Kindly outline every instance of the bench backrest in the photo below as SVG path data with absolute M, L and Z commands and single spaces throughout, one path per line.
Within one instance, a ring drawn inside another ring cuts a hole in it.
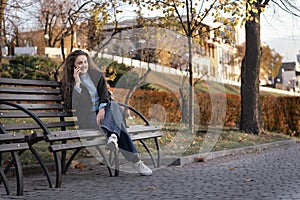
M 32 120 L 31 120 L 25 112 L 18 110 L 18 108 L 2 103 L 5 102 L 10 102 L 18 104 L 32 112 L 41 119 L 48 128 L 58 130 L 64 130 L 69 127 L 74 127 L 74 119 L 71 112 L 64 112 L 63 99 L 62 99 L 60 83 L 56 81 L 33 80 L 0 78 L 0 104 L 1 124 L 4 124 L 6 130 L 8 131 L 31 130 L 37 129 L 40 127 Z

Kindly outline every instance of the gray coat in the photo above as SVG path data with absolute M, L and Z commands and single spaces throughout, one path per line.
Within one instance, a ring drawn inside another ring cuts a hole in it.
M 99 98 L 99 103 L 107 103 L 105 110 L 105 116 L 103 121 L 100 127 L 105 129 L 107 131 L 115 133 L 118 135 L 120 135 L 121 130 L 126 131 L 126 128 L 121 108 L 116 102 L 112 101 L 111 95 L 107 88 L 107 83 L 102 73 L 94 70 L 89 71 L 89 75 L 97 90 Z M 79 128 L 99 128 L 96 122 L 96 118 L 97 112 L 92 111 L 92 102 L 90 94 L 87 88 L 82 84 L 80 85 L 81 93 L 74 89 L 72 99 L 72 105 L 75 110 L 75 113 L 78 119 L 78 124 Z

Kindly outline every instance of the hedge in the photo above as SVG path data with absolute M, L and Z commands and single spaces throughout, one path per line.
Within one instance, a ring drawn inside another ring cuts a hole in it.
M 286 96 L 282 97 L 266 96 L 261 96 L 261 106 L 263 126 L 265 131 L 279 132 L 294 136 L 300 136 L 300 97 L 292 97 Z M 142 90 L 136 90 L 130 99 L 130 105 L 132 105 L 144 114 L 146 117 L 151 118 L 155 117 L 158 120 L 164 120 L 171 123 L 177 122 L 177 123 L 181 121 L 182 115 L 180 107 L 181 104 L 177 94 L 174 94 L 170 92 L 152 91 Z M 224 126 L 229 127 L 234 127 L 238 128 L 240 119 L 240 112 L 241 108 L 240 101 L 240 95 L 226 94 L 226 115 L 224 121 Z M 197 97 L 200 113 L 195 115 L 195 121 L 198 121 L 200 125 L 206 126 L 210 124 L 212 111 L 210 95 L 207 93 L 198 93 Z M 221 115 L 217 118 L 218 122 L 222 122 Z M 214 98 L 218 98 L 214 96 Z

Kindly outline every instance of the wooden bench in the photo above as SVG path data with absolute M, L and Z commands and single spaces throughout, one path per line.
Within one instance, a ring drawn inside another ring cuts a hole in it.
M 24 140 L 28 145 L 30 150 L 37 160 L 41 167 L 50 187 L 53 187 L 52 178 L 46 165 L 36 147 L 38 144 L 45 143 L 53 156 L 56 170 L 55 187 L 61 187 L 62 175 L 67 172 L 72 162 L 81 150 L 88 147 L 92 147 L 96 149 L 103 158 L 104 164 L 106 164 L 110 176 L 118 176 L 119 172 L 119 153 L 115 152 L 105 153 L 105 149 L 106 139 L 99 130 L 77 130 L 75 123 L 76 119 L 71 112 L 66 112 L 63 105 L 61 93 L 61 86 L 59 82 L 55 81 L 34 80 L 14 79 L 0 78 L 0 102 L 1 124 L 8 133 L 21 133 L 25 135 Z M 137 117 L 141 118 L 143 123 L 139 125 L 128 126 L 128 130 L 132 137 L 133 141 L 139 141 L 144 146 L 150 157 L 155 167 L 159 167 L 160 163 L 160 148 L 158 138 L 163 135 L 160 131 L 160 127 L 152 125 L 143 115 L 133 108 L 127 105 L 119 103 L 125 110 L 128 109 Z M 148 139 L 153 139 L 156 150 L 156 157 L 152 154 L 150 149 L 144 141 Z M 24 150 L 18 153 L 20 156 Z

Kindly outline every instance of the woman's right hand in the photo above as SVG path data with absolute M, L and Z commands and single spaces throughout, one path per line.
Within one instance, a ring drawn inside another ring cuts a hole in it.
M 99 126 L 101 124 L 104 118 L 105 114 L 105 109 L 103 108 L 101 108 L 98 113 L 96 117 L 97 123 Z
M 80 67 L 76 67 L 74 70 L 74 72 L 73 76 L 75 80 L 75 86 L 79 87 L 81 82 L 79 75 L 81 71 Z

